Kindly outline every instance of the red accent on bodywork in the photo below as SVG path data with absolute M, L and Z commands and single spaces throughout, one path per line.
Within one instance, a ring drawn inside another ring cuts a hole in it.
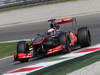
M 18 53 L 18 58 L 26 58 L 26 53 Z
M 75 52 L 78 53 L 82 53 L 95 51 L 98 49 L 100 50 L 100 48 L 88 48 L 90 49 L 86 49 L 81 51 Z
M 56 19 L 55 22 L 57 24 L 61 24 L 73 22 L 75 20 L 72 18 L 66 18 L 62 19 Z
M 69 36 L 71 40 L 71 43 L 70 43 L 73 47 L 77 42 L 77 35 L 74 33 L 70 32 Z
M 35 70 L 45 67 L 43 66 L 39 66 L 37 67 L 25 68 L 18 69 L 14 71 L 10 72 L 7 73 L 12 73 L 23 72 Z
M 47 53 L 48 54 L 50 54 L 63 50 L 63 46 L 61 45 L 60 45 L 52 49 L 49 49 Z
M 28 58 L 32 57 L 32 53 L 18 53 L 18 58 L 21 59 Z
M 42 41 L 38 42 L 35 42 L 32 44 L 33 46 L 38 44 L 42 44 L 44 42 Z

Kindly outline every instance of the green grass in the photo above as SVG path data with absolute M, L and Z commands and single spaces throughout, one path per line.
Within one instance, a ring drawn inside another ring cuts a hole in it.
M 4 58 L 5 57 L 10 56 L 15 53 L 16 49 L 16 43 L 0 43 L 0 58 Z
M 89 65 L 98 61 L 100 61 L 100 54 L 96 54 L 98 55 L 94 55 L 86 59 L 84 59 L 80 61 L 75 61 L 68 63 L 67 63 L 64 65 L 60 66 L 48 71 L 44 72 L 43 75 L 68 75 L 66 74 L 76 70 L 84 67 Z
M 35 3 L 27 5 L 24 5 L 12 7 L 0 10 L 0 14 L 2 12 L 14 10 L 25 8 L 33 7 L 34 6 L 45 5 L 58 3 L 64 2 L 75 1 L 79 1 L 77 0 L 57 0 L 55 1 L 43 2 Z

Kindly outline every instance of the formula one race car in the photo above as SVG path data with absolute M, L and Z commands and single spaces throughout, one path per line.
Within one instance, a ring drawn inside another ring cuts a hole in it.
M 26 41 L 19 41 L 17 44 L 17 52 L 14 56 L 14 59 L 15 61 L 26 62 L 31 58 L 37 57 L 40 56 L 45 56 L 51 54 L 57 53 L 58 52 L 67 53 L 72 51 L 73 50 L 80 48 L 87 47 L 91 45 L 91 38 L 90 31 L 88 27 L 82 27 L 78 28 L 77 33 L 62 31 L 58 30 L 60 29 L 55 27 L 57 27 L 57 25 L 58 24 L 62 24 L 72 22 L 76 22 L 76 19 L 74 18 L 63 18 L 65 19 L 60 19 L 50 20 L 48 21 L 52 23 L 52 25 L 53 25 L 51 28 L 51 30 L 55 31 L 55 34 L 52 35 L 48 32 L 41 34 L 37 34 L 37 36 L 33 39 L 35 40 L 32 40 L 30 44 L 26 43 Z M 54 25 L 53 24 L 57 24 L 56 25 Z M 53 30 L 52 28 L 53 28 L 55 29 Z

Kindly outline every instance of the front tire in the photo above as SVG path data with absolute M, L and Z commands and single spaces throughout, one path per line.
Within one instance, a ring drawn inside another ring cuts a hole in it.
M 30 61 L 29 60 L 29 58 L 25 58 L 27 59 L 20 59 L 21 64 L 22 63 Z
M 29 49 L 29 47 L 28 43 L 25 42 L 27 41 L 21 41 L 17 43 L 17 53 L 28 53 Z
M 21 41 L 17 43 L 17 54 L 20 53 L 29 53 L 29 47 L 28 43 L 25 42 L 27 41 Z M 21 63 L 26 62 L 28 62 L 29 58 L 20 59 L 18 58 Z

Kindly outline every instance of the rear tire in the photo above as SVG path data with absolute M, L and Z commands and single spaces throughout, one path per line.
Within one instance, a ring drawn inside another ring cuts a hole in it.
M 78 29 L 78 34 L 77 32 L 78 36 L 78 42 L 81 46 L 82 47 L 87 47 L 91 45 L 91 36 L 90 31 L 88 27 L 82 27 Z

